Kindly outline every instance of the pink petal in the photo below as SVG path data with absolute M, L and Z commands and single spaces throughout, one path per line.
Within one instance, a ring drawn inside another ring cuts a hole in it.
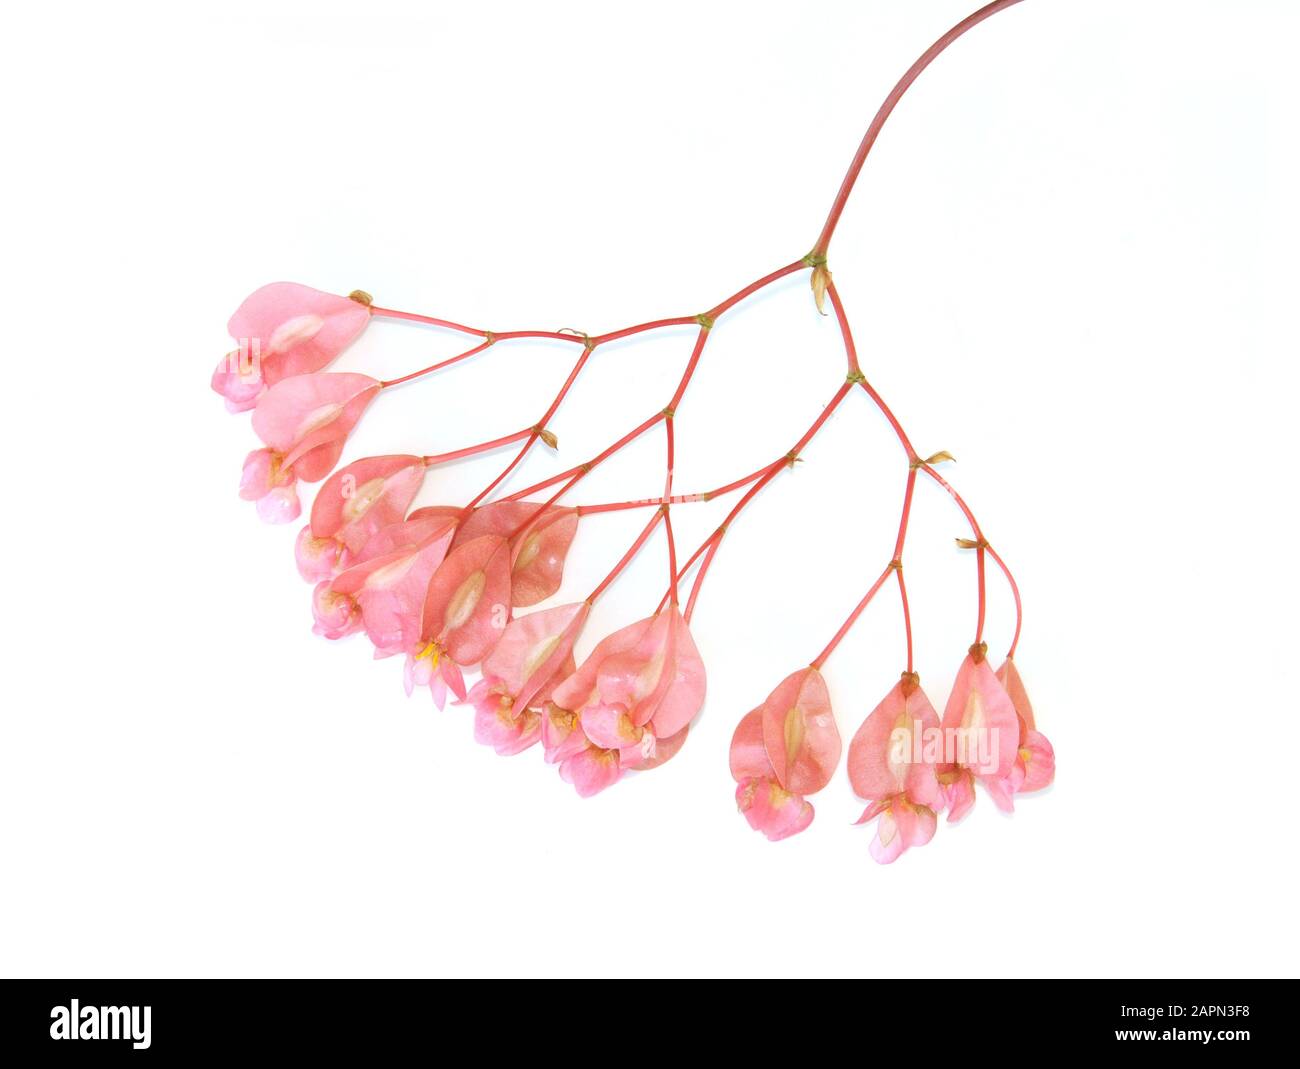
M 776 783 L 766 778 L 751 778 L 740 781 L 736 791 L 737 805 L 752 828 L 763 833 L 770 841 L 778 841 L 798 833 L 807 828 L 814 818 L 814 808 L 804 798 L 786 791 Z
M 588 741 L 579 726 L 578 715 L 557 705 L 553 701 L 542 711 L 541 736 L 545 754 L 545 760 L 549 763 L 558 763 L 577 753 L 589 745 Z
M 508 694 L 513 694 L 520 709 L 528 707 L 542 687 L 546 686 L 571 659 L 573 646 L 590 612 L 590 603 L 582 602 L 558 607 L 515 618 L 509 623 L 495 648 L 484 661 L 483 672 L 500 678 Z
M 733 777 L 738 783 L 750 779 L 775 779 L 775 773 L 772 768 L 763 739 L 763 707 L 759 706 L 743 717 L 734 732 L 730 750 L 730 769 Z
M 598 793 L 614 783 L 621 777 L 622 769 L 617 752 L 590 746 L 564 759 L 560 766 L 560 776 L 567 782 L 573 785 L 580 797 L 589 797 Z
M 651 618 L 639 621 L 607 636 L 601 640 L 574 673 L 555 688 L 551 698 L 555 704 L 571 712 L 578 712 L 596 696 L 597 676 L 606 660 L 613 656 L 635 648 L 653 622 Z
M 1028 730 L 1035 730 L 1034 713 L 1023 683 L 1014 663 L 1009 657 L 997 671 L 996 676 L 1007 692 L 1018 715 Z
M 458 665 L 476 664 L 489 653 L 500 639 L 509 621 L 510 610 L 509 544 L 497 536 L 483 536 L 453 548 L 433 576 L 424 605 L 421 636 L 437 643 Z
M 512 544 L 512 596 L 515 607 L 529 607 L 554 594 L 559 588 L 562 578 L 564 561 L 576 530 L 578 517 L 575 510 L 551 506 L 542 511 L 544 504 L 530 501 L 503 501 L 480 507 L 466 520 L 457 544 L 491 533 L 509 539 Z
M 809 667 L 790 674 L 769 696 L 761 708 L 765 747 L 778 781 L 788 791 L 799 796 L 815 793 L 828 783 L 839 760 L 842 746 L 824 679 L 817 669 Z
M 974 805 L 975 800 L 973 776 L 965 770 L 941 775 L 940 780 L 948 813 L 947 819 L 949 823 L 954 823 L 962 819 Z
M 643 735 L 643 729 L 634 724 L 622 706 L 595 704 L 586 707 L 581 714 L 582 730 L 589 740 L 599 748 L 620 750 L 638 745 Z
M 317 373 L 284 379 L 268 389 L 259 401 L 252 417 L 253 429 L 267 445 L 284 455 L 284 466 L 292 468 L 297 476 L 311 482 L 324 478 L 336 463 L 346 437 L 380 388 L 378 381 L 364 375 L 337 373 Z
M 301 506 L 295 486 L 291 485 L 276 488 L 257 501 L 256 508 L 259 516 L 264 522 L 276 524 L 294 522 L 301 513 Z
M 353 554 L 358 553 L 379 530 L 402 521 L 410 504 L 422 484 L 426 469 L 422 458 L 408 454 L 365 458 L 347 465 L 329 477 L 317 494 L 311 513 L 311 532 L 315 539 L 334 539 L 346 546 Z
M 311 525 L 302 528 L 295 542 L 295 559 L 300 576 L 306 581 L 314 583 L 331 578 L 335 575 L 341 562 L 344 549 L 341 543 L 331 537 L 317 538 L 312 536 Z
M 1019 740 L 1019 722 L 1010 698 L 983 656 L 978 660 L 969 653 L 962 663 L 944 713 L 942 728 L 955 740 L 956 763 L 984 777 L 997 779 L 1006 775 L 1016 760 Z
M 293 283 L 281 282 L 264 286 L 245 299 L 228 322 L 228 331 L 260 366 L 261 376 L 268 386 L 288 376 L 318 371 L 329 363 L 363 331 L 370 318 L 370 308 L 349 298 L 326 293 Z
M 645 740 L 651 736 L 644 736 L 638 751 L 623 767 L 637 771 L 648 771 L 658 767 L 667 762 L 678 753 L 686 740 L 690 730 L 688 725 L 675 734 L 664 738 L 653 738 L 653 752 L 646 756 L 645 751 Z
M 1046 736 L 1034 730 L 1030 730 L 1021 745 L 1020 755 L 1024 765 L 1025 773 L 1023 782 L 1018 789 L 1022 792 L 1030 792 L 1044 789 L 1053 782 L 1055 769 L 1054 749 Z
M 848 760 L 849 777 L 854 790 L 860 797 L 876 800 L 903 793 L 915 804 L 936 805 L 940 796 L 935 773 L 935 756 L 941 756 L 940 719 L 913 677 L 904 677 L 886 696 L 860 727 L 850 744 Z
M 330 582 L 326 580 L 319 583 L 313 591 L 312 607 L 315 633 L 329 639 L 335 640 L 351 634 L 360 629 L 361 619 L 358 607 L 350 596 L 332 591 Z

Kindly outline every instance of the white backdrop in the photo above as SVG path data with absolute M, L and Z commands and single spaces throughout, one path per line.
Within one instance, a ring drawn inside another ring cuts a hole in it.
M 486 327 L 600 330 L 701 309 L 810 248 L 864 126 L 898 75 L 975 2 L 660 3 L 260 3 L 25 6 L 4 39 L 5 388 L 5 693 L 0 754 L 0 970 L 16 974 L 1246 975 L 1295 973 L 1295 508 L 1290 488 L 1296 370 L 1297 15 L 1291 5 L 1029 0 L 972 31 L 925 73 L 885 128 L 836 235 L 832 266 L 859 340 L 864 368 L 925 451 L 953 451 L 951 475 L 1022 582 L 1027 617 L 1018 662 L 1059 760 L 1057 784 L 1005 819 L 988 803 L 888 869 L 874 865 L 844 769 L 820 796 L 811 829 L 777 845 L 750 831 L 734 807 L 726 753 L 735 721 L 820 648 L 889 556 L 905 468 L 886 425 L 857 394 L 735 526 L 705 587 L 693 628 L 709 670 L 709 698 L 685 751 L 669 765 L 582 802 L 533 751 L 507 760 L 472 742 L 470 713 L 402 695 L 398 662 L 371 663 L 364 638 L 333 645 L 310 634 L 309 588 L 294 574 L 291 527 L 267 528 L 234 493 L 252 431 L 207 389 L 230 311 L 256 286 L 282 278 Z M 789 448 L 844 375 L 833 319 L 816 316 L 803 274 L 720 322 L 677 421 L 680 491 L 723 483 Z M 571 346 L 511 344 L 376 402 L 344 454 L 450 451 L 536 420 L 575 356 Z M 561 451 L 537 450 L 515 488 L 579 461 L 668 401 L 694 333 L 686 329 L 601 350 L 553 424 Z M 952 547 L 964 524 L 944 495 L 919 485 L 908 554 L 919 672 L 940 705 L 974 628 L 974 560 Z M 897 597 L 888 588 L 826 669 L 846 741 L 903 667 Z M 392 376 L 454 351 L 454 337 L 378 322 L 337 366 Z M 644 513 L 584 519 L 559 601 L 581 598 L 627 546 Z M 664 583 L 663 543 L 656 539 L 601 605 L 582 645 L 652 610 Z M 663 436 L 657 431 L 573 495 L 579 502 L 657 493 Z M 453 503 L 474 494 L 506 460 L 501 454 L 434 472 L 419 501 Z M 677 509 L 680 543 L 692 548 L 729 506 L 721 501 Z M 1011 631 L 1010 603 L 991 572 L 989 640 L 999 660 Z

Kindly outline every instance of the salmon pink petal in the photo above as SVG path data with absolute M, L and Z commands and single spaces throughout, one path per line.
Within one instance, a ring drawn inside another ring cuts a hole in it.
M 287 485 L 295 481 L 292 473 L 283 471 L 282 457 L 269 449 L 252 450 L 246 457 L 241 473 L 239 496 L 245 500 L 257 501 L 277 487 Z
M 622 769 L 617 752 L 590 746 L 564 759 L 560 765 L 560 776 L 567 782 L 573 785 L 580 797 L 590 797 L 610 786 L 620 778 Z
M 763 833 L 771 842 L 785 839 L 806 829 L 814 818 L 814 808 L 804 798 L 786 791 L 777 783 L 767 778 L 748 778 L 740 782 L 736 791 L 737 806 L 752 828 Z
M 421 636 L 436 642 L 457 664 L 468 665 L 481 661 L 499 641 L 509 621 L 510 601 L 509 547 L 506 541 L 496 536 L 483 536 L 453 548 L 434 574 L 423 607 Z
M 998 670 L 996 674 L 997 678 L 1007 692 L 1018 715 L 1027 730 L 1035 730 L 1034 713 L 1023 683 L 1014 663 L 1009 657 Z
M 516 618 L 509 623 L 496 646 L 484 661 L 483 672 L 500 679 L 507 693 L 513 695 L 519 708 L 526 708 L 532 703 L 539 690 L 548 684 L 571 661 L 573 645 L 590 612 L 590 603 L 583 602 L 557 607 Z
M 284 455 L 284 464 L 306 481 L 313 482 L 325 477 L 336 463 L 347 435 L 380 389 L 379 382 L 367 376 L 347 373 L 318 373 L 287 378 L 270 387 L 258 402 L 252 418 L 253 429 L 266 444 Z
M 940 797 L 935 774 L 935 758 L 940 755 L 941 738 L 939 718 L 918 684 L 915 675 L 906 674 L 863 723 L 850 744 L 848 760 L 849 777 L 855 792 L 861 797 L 875 800 L 902 793 L 914 804 L 936 805 Z
M 359 564 L 400 551 L 415 550 L 444 535 L 454 535 L 455 527 L 454 517 L 442 516 L 420 516 L 413 512 L 409 519 L 382 528 L 369 539 L 352 564 Z M 453 544 L 448 538 L 447 545 Z
M 1019 786 L 1023 781 L 1023 771 L 1017 763 L 1007 776 L 998 779 L 988 778 L 980 778 L 990 797 L 999 810 L 1010 815 L 1014 810 L 1014 796 Z
M 422 458 L 408 454 L 365 458 L 347 465 L 329 477 L 318 492 L 311 511 L 311 533 L 314 538 L 336 540 L 357 554 L 379 530 L 402 521 L 424 478 L 426 468 Z
M 678 753 L 686 740 L 690 730 L 688 725 L 675 734 L 664 738 L 657 738 L 647 733 L 643 736 L 641 745 L 628 755 L 628 761 L 624 767 L 637 771 L 648 771 L 664 764 Z M 647 740 L 653 744 L 647 747 Z
M 549 681 L 542 685 L 530 700 L 526 702 L 527 707 L 540 711 L 545 709 L 551 702 L 554 691 L 576 671 L 576 665 L 571 651 L 566 659 L 553 675 Z
M 596 696 L 597 678 L 603 664 L 609 658 L 635 648 L 652 623 L 653 617 L 635 623 L 610 634 L 600 641 L 576 671 L 556 687 L 552 695 L 552 701 L 559 706 L 573 712 L 579 711 Z
M 876 835 L 869 847 L 870 856 L 880 864 L 889 864 L 901 856 L 906 846 L 892 807 L 888 807 L 880 813 L 876 827 Z
M 445 558 L 453 533 L 448 526 L 439 531 L 435 528 L 423 543 L 369 559 L 346 570 L 334 580 L 334 589 L 354 596 L 361 610 L 367 634 L 378 649 L 412 651 L 420 644 L 423 613 L 426 597 L 433 577 Z
M 776 778 L 766 751 L 763 738 L 763 708 L 760 706 L 743 717 L 735 729 L 730 749 L 730 770 L 734 779 L 739 782 L 751 779 Z
M 1019 735 L 1019 721 L 1009 695 L 995 675 L 979 647 L 975 647 L 963 661 L 944 713 L 942 726 L 953 741 L 956 764 L 983 777 L 997 779 L 1007 775 L 1017 758 Z
M 665 673 L 658 692 L 652 699 L 649 723 L 657 737 L 664 738 L 674 735 L 685 729 L 702 708 L 706 692 L 706 674 L 704 665 L 689 629 L 675 603 L 663 611 L 670 614 L 671 656 L 671 673 Z M 646 723 L 644 710 L 638 713 L 638 721 Z
M 1024 768 L 1024 779 L 1018 790 L 1022 792 L 1030 792 L 1044 789 L 1054 781 L 1055 762 L 1053 746 L 1044 734 L 1031 729 L 1021 744 L 1020 755 Z
M 762 717 L 764 744 L 779 784 L 792 794 L 807 795 L 822 789 L 829 781 L 839 760 L 842 746 L 824 679 L 817 669 L 808 667 L 791 674 L 775 689 L 762 706 Z
M 448 689 L 461 701 L 465 700 L 467 696 L 463 675 L 459 666 L 448 658 L 443 657 L 440 661 L 438 671 L 439 676 Z
M 512 551 L 512 596 L 515 607 L 527 607 L 538 603 L 555 594 L 561 585 L 565 560 L 577 529 L 578 517 L 576 511 L 565 509 L 552 509 L 534 523 L 514 540 Z

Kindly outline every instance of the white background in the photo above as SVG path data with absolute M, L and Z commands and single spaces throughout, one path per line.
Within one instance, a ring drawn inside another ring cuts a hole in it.
M 3 45 L 4 163 L 4 700 L 0 758 L 0 969 L 11 974 L 1275 975 L 1295 972 L 1295 504 L 1297 86 L 1294 5 L 1030 0 L 975 29 L 926 72 L 887 125 L 839 228 L 831 258 L 870 375 L 924 451 L 951 450 L 951 475 L 1022 582 L 1027 616 L 1018 662 L 1058 756 L 1057 784 L 1004 819 L 983 796 L 971 817 L 887 869 L 874 865 L 844 769 L 818 797 L 811 829 L 770 845 L 735 813 L 726 752 L 736 720 L 820 648 L 889 556 L 905 466 L 887 427 L 858 394 L 733 529 L 704 590 L 693 628 L 709 669 L 709 699 L 686 748 L 671 764 L 582 802 L 535 751 L 507 760 L 472 742 L 469 712 L 402 696 L 398 662 L 371 663 L 363 638 L 333 645 L 311 635 L 307 590 L 292 566 L 293 527 L 267 528 L 234 492 L 252 431 L 207 389 L 230 311 L 256 286 L 282 278 L 495 329 L 573 327 L 596 333 L 647 318 L 694 313 L 810 248 L 864 125 L 899 74 L 975 2 L 650 3 L 27 5 L 10 13 Z M 720 322 L 678 418 L 680 490 L 723 483 L 786 451 L 844 375 L 833 320 L 816 316 L 803 274 Z M 576 352 L 571 346 L 511 344 L 376 402 L 344 454 L 441 452 L 523 427 L 538 418 Z M 694 332 L 602 349 L 555 421 L 561 452 L 537 451 L 515 487 L 582 460 L 668 401 Z M 953 547 L 962 518 L 939 491 L 920 485 L 907 557 L 923 683 L 940 706 L 974 628 L 974 560 Z M 898 599 L 889 587 L 826 668 L 845 741 L 902 668 Z M 454 351 L 455 337 L 379 322 L 336 366 L 392 376 Z M 559 601 L 583 598 L 646 518 L 632 513 L 583 521 Z M 665 582 L 658 538 L 602 604 L 582 645 L 651 611 Z M 664 449 L 659 431 L 573 494 L 587 502 L 657 493 Z M 433 473 L 420 502 L 463 502 L 506 461 L 503 453 Z M 999 656 L 1010 635 L 1009 601 L 993 572 L 988 639 Z M 677 510 L 682 546 L 694 547 L 726 503 Z

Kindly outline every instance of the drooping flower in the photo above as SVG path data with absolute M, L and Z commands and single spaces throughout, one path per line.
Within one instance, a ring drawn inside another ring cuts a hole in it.
M 1016 761 L 1019 738 L 1019 728 L 1015 709 L 1007 692 L 987 662 L 985 645 L 981 643 L 971 647 L 959 670 L 953 690 L 945 708 L 942 724 L 945 736 L 945 758 L 938 770 L 938 776 L 948 810 L 948 822 L 960 820 L 974 804 L 974 782 L 978 780 L 988 786 L 1008 775 Z
M 490 533 L 511 540 L 512 602 L 517 609 L 532 606 L 553 595 L 560 587 L 565 559 L 579 523 L 576 510 L 526 501 L 502 501 L 478 508 L 465 521 L 457 537 L 456 545 Z
M 817 668 L 808 667 L 792 673 L 775 688 L 762 705 L 748 713 L 737 726 L 730 748 L 730 769 L 737 784 L 736 803 L 752 827 L 775 842 L 804 830 L 814 819 L 814 809 L 805 796 L 819 791 L 829 782 L 843 748 L 823 676 Z
M 267 387 L 292 376 L 316 372 L 325 367 L 364 330 L 370 319 L 368 300 L 359 290 L 351 297 L 336 296 L 293 283 L 281 282 L 264 286 L 246 298 L 230 319 L 227 330 L 240 346 L 223 358 L 212 376 L 212 389 L 223 396 L 231 413 L 252 409 Z
M 301 506 L 296 487 L 296 477 L 284 467 L 282 455 L 269 449 L 251 451 L 246 457 L 241 474 L 239 494 L 242 499 L 255 501 L 259 518 L 268 523 L 290 523 L 300 515 Z
M 518 753 L 541 739 L 541 716 L 538 710 L 549 698 L 552 685 L 574 673 L 573 646 L 592 608 L 588 601 L 532 613 L 512 620 L 494 649 L 482 664 L 482 680 L 472 688 L 466 700 L 475 707 L 475 739 L 494 748 L 501 756 Z
M 240 493 L 245 499 L 257 500 L 259 515 L 269 522 L 288 522 L 300 513 L 295 484 L 298 478 L 311 483 L 326 477 L 336 464 L 346 437 L 381 387 L 378 381 L 363 375 L 321 373 L 284 379 L 266 392 L 259 401 L 252 417 L 253 428 L 268 448 L 251 453 L 246 460 Z
M 408 695 L 413 686 L 430 684 L 436 704 L 442 709 L 448 687 L 462 702 L 467 696 L 460 668 L 480 662 L 498 643 L 510 619 L 510 588 L 509 545 L 503 538 L 486 535 L 451 549 L 427 580 L 419 616 L 418 639 L 413 651 L 408 650 L 406 677 Z M 454 527 L 445 536 L 450 547 Z
M 1018 746 L 1016 760 L 1010 771 L 1002 778 L 985 784 L 995 803 L 1006 812 L 1012 812 L 1015 794 L 1032 792 L 1046 788 L 1054 779 L 1055 765 L 1054 750 L 1048 738 L 1036 729 L 1033 709 L 1019 674 L 1012 660 L 1008 658 L 996 674 L 1011 699 L 1018 721 Z
M 703 704 L 706 686 L 705 667 L 678 607 L 672 603 L 654 615 L 603 638 L 579 668 L 555 688 L 543 716 L 542 737 L 548 761 L 559 764 L 561 777 L 573 785 L 581 796 L 591 796 L 618 780 L 626 770 L 646 770 L 662 764 L 679 750 L 691 722 Z
M 871 803 L 859 819 L 860 824 L 878 816 L 876 835 L 870 846 L 870 854 L 878 863 L 889 864 L 910 847 L 928 844 L 937 826 L 937 811 L 943 807 L 943 795 L 936 775 L 935 762 L 942 758 L 943 739 L 938 715 L 919 686 L 919 677 L 912 673 L 905 674 L 860 726 L 849 747 L 848 772 L 854 792 Z
M 295 547 L 295 557 L 299 572 L 306 581 L 315 582 L 332 577 L 349 565 L 378 531 L 402 520 L 422 483 L 426 469 L 423 459 L 412 454 L 364 458 L 342 468 L 329 477 L 318 492 L 312 507 L 310 522 L 299 534 Z
M 425 602 L 432 578 L 446 557 L 456 529 L 455 515 L 437 511 L 384 527 L 368 540 L 357 561 L 327 584 L 332 595 L 350 600 L 379 656 L 389 656 L 400 653 L 419 654 L 425 645 L 421 640 Z

